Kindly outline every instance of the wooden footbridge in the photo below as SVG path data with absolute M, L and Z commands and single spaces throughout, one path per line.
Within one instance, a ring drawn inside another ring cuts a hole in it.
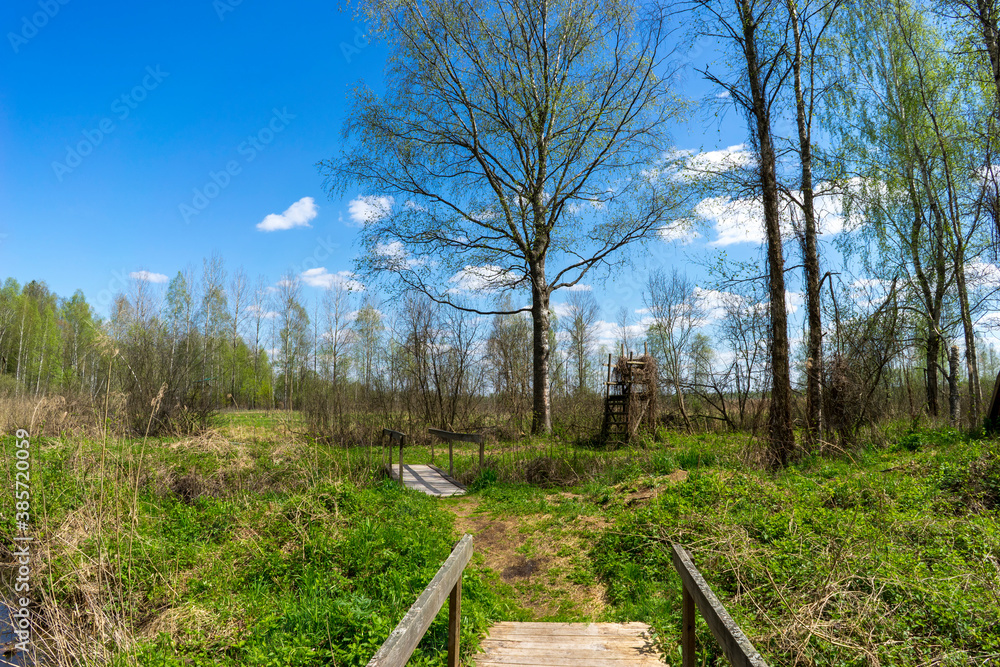
M 655 667 L 662 666 L 647 625 L 640 623 L 530 623 L 502 622 L 493 626 L 472 661 L 478 667 Z M 456 545 L 451 554 L 429 584 L 369 662 L 367 667 L 403 667 L 406 663 L 447 599 L 449 603 L 448 667 L 460 667 L 461 580 L 463 572 L 473 553 L 473 537 L 467 534 Z M 682 667 L 695 667 L 695 608 L 699 610 L 731 664 L 740 667 L 768 667 L 764 661 L 712 592 L 682 547 L 673 545 L 673 562 L 682 579 Z
M 466 491 L 465 487 L 454 478 L 454 467 L 453 442 L 471 442 L 479 445 L 479 464 L 481 468 L 484 461 L 484 440 L 482 434 L 472 434 L 456 433 L 431 428 L 428 432 L 436 438 L 447 442 L 449 451 L 449 469 L 448 474 L 433 464 L 434 455 L 432 446 L 432 465 L 423 464 L 417 465 L 403 463 L 403 452 L 408 436 L 401 432 L 383 428 L 383 435 L 387 437 L 387 444 L 389 452 L 387 459 L 386 470 L 391 477 L 399 481 L 404 486 L 433 496 L 444 497 L 463 495 Z M 398 445 L 398 464 L 392 461 L 392 449 Z

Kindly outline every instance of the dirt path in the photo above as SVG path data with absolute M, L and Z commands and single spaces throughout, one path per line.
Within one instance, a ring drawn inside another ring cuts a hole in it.
M 455 527 L 458 534 L 470 533 L 474 536 L 475 552 L 482 555 L 486 566 L 514 588 L 518 605 L 532 611 L 535 620 L 558 618 L 562 620 L 596 620 L 606 606 L 604 588 L 589 572 L 586 553 L 604 524 L 603 520 L 592 516 L 559 517 L 548 514 L 520 516 L 497 516 L 480 510 L 479 498 L 463 497 L 448 501 L 444 506 L 455 515 Z

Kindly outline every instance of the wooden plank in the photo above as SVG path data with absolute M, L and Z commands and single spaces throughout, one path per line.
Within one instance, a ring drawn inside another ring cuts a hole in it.
M 682 586 L 682 667 L 696 667 L 696 658 L 695 607 L 694 598 L 688 590 L 687 586 Z
M 646 649 L 652 649 L 652 640 L 638 637 L 616 637 L 612 636 L 600 637 L 593 636 L 585 637 L 564 635 L 555 637 L 537 636 L 532 637 L 524 636 L 516 639 L 508 638 L 490 638 L 482 641 L 482 646 L 488 646 L 493 650 L 499 649 L 528 650 L 543 649 L 557 644 L 570 645 L 575 649 L 588 650 L 607 650 L 611 649 L 624 651 L 628 650 L 639 651 Z
M 663 667 L 663 663 L 652 658 L 637 658 L 621 660 L 594 660 L 587 662 L 564 656 L 525 656 L 517 658 L 506 658 L 502 660 L 487 660 L 480 656 L 476 656 L 476 667 L 511 667 L 515 665 L 519 667 Z
M 634 658 L 622 660 L 593 660 L 586 662 L 572 657 L 560 656 L 524 656 L 516 658 L 506 658 L 502 660 L 489 659 L 482 656 L 476 656 L 476 667 L 510 667 L 515 664 L 519 667 L 663 667 L 663 663 L 653 658 Z
M 401 479 L 401 483 L 407 488 L 423 492 L 429 495 L 444 496 L 463 495 L 466 491 L 465 487 L 439 469 L 434 466 L 422 465 L 406 465 L 402 467 L 402 476 L 395 466 L 389 466 L 389 475 L 395 479 Z
M 673 563 L 682 580 L 685 590 L 689 591 L 702 615 L 733 667 L 768 667 L 766 663 L 711 590 L 687 553 L 679 544 L 673 544 Z
M 468 434 L 451 432 L 433 428 L 429 428 L 428 430 L 431 435 L 435 435 L 443 440 L 453 442 L 466 442 L 478 444 L 483 443 L 483 436 L 480 434 Z
M 458 543 L 430 583 L 421 594 L 383 644 L 368 663 L 368 667 L 402 667 L 410 657 L 460 578 L 473 552 L 473 537 L 467 533 Z
M 544 655 L 523 655 L 519 656 L 505 655 L 476 655 L 475 660 L 476 667 L 484 667 L 488 665 L 526 665 L 542 667 L 630 667 L 634 665 L 638 667 L 663 667 L 663 663 L 651 656 L 618 656 L 614 654 L 583 656 L 562 651 Z
M 499 622 L 490 628 L 490 637 L 500 634 L 524 634 L 543 633 L 549 635 L 569 635 L 573 636 L 608 635 L 621 636 L 625 634 L 637 634 L 650 631 L 648 625 L 639 622 L 619 623 L 569 623 L 547 622 Z
M 566 643 L 552 643 L 543 648 L 520 649 L 484 647 L 484 660 L 499 660 L 513 658 L 552 656 L 572 657 L 584 664 L 589 664 L 594 660 L 632 660 L 645 657 L 643 653 L 637 649 L 625 650 L 616 650 L 606 647 L 594 649 L 586 649 L 578 648 L 567 641 Z
M 585 665 L 595 667 L 664 667 L 658 658 L 649 627 L 642 623 L 557 623 L 535 622 L 500 622 L 491 627 L 488 637 L 481 642 L 481 653 L 475 656 L 476 667 L 580 667 Z

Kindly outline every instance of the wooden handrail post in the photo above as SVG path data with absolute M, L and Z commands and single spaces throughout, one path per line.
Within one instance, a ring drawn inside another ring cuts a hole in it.
M 462 580 L 460 576 L 450 594 L 449 607 L 449 627 L 448 650 L 448 658 L 447 663 L 448 667 L 459 667 L 460 643 L 461 604 Z
M 694 599 L 686 587 L 682 587 L 682 667 L 695 667 L 696 663 L 695 606 Z
M 475 443 L 479 445 L 479 464 L 481 468 L 484 463 L 484 437 L 480 434 L 476 434 L 456 433 L 433 428 L 428 429 L 430 434 L 448 442 L 449 452 L 449 475 L 454 477 L 453 464 L 453 442 L 457 441 Z M 433 439 L 432 441 L 432 465 L 433 463 Z
M 388 429 L 383 429 L 383 435 L 388 436 L 388 461 L 386 465 L 387 470 L 391 477 L 391 468 L 393 464 L 392 457 L 392 447 L 393 443 L 398 443 L 399 447 L 399 455 L 398 472 L 400 485 L 405 487 L 403 476 L 403 448 L 407 438 L 406 434 Z

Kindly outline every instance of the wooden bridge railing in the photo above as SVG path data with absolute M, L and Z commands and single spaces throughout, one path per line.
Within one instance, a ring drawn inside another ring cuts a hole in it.
M 683 587 L 682 598 L 682 667 L 696 667 L 695 650 L 695 605 L 701 613 L 730 663 L 737 667 L 768 667 L 766 663 L 714 594 L 692 561 L 689 553 L 678 544 L 673 544 L 673 563 L 682 580 Z
M 484 437 L 480 434 L 471 434 L 455 433 L 433 428 L 428 429 L 430 434 L 448 442 L 449 454 L 449 475 L 453 476 L 453 443 L 454 441 L 475 443 L 479 445 L 479 465 L 482 469 L 484 462 Z
M 399 447 L 399 461 L 398 465 L 399 477 L 399 482 L 401 486 L 405 486 L 403 476 L 403 449 L 407 436 L 403 433 L 388 429 L 383 429 L 383 435 L 388 436 L 388 444 L 390 448 L 396 443 Z M 389 465 L 391 470 L 392 459 L 391 451 L 389 452 Z
M 449 610 L 448 667 L 458 667 L 460 646 L 461 594 L 462 574 L 473 553 L 473 537 L 467 533 L 458 543 L 435 576 L 377 652 L 368 663 L 368 667 L 403 667 L 410 657 L 443 605 L 446 596 L 450 597 Z

